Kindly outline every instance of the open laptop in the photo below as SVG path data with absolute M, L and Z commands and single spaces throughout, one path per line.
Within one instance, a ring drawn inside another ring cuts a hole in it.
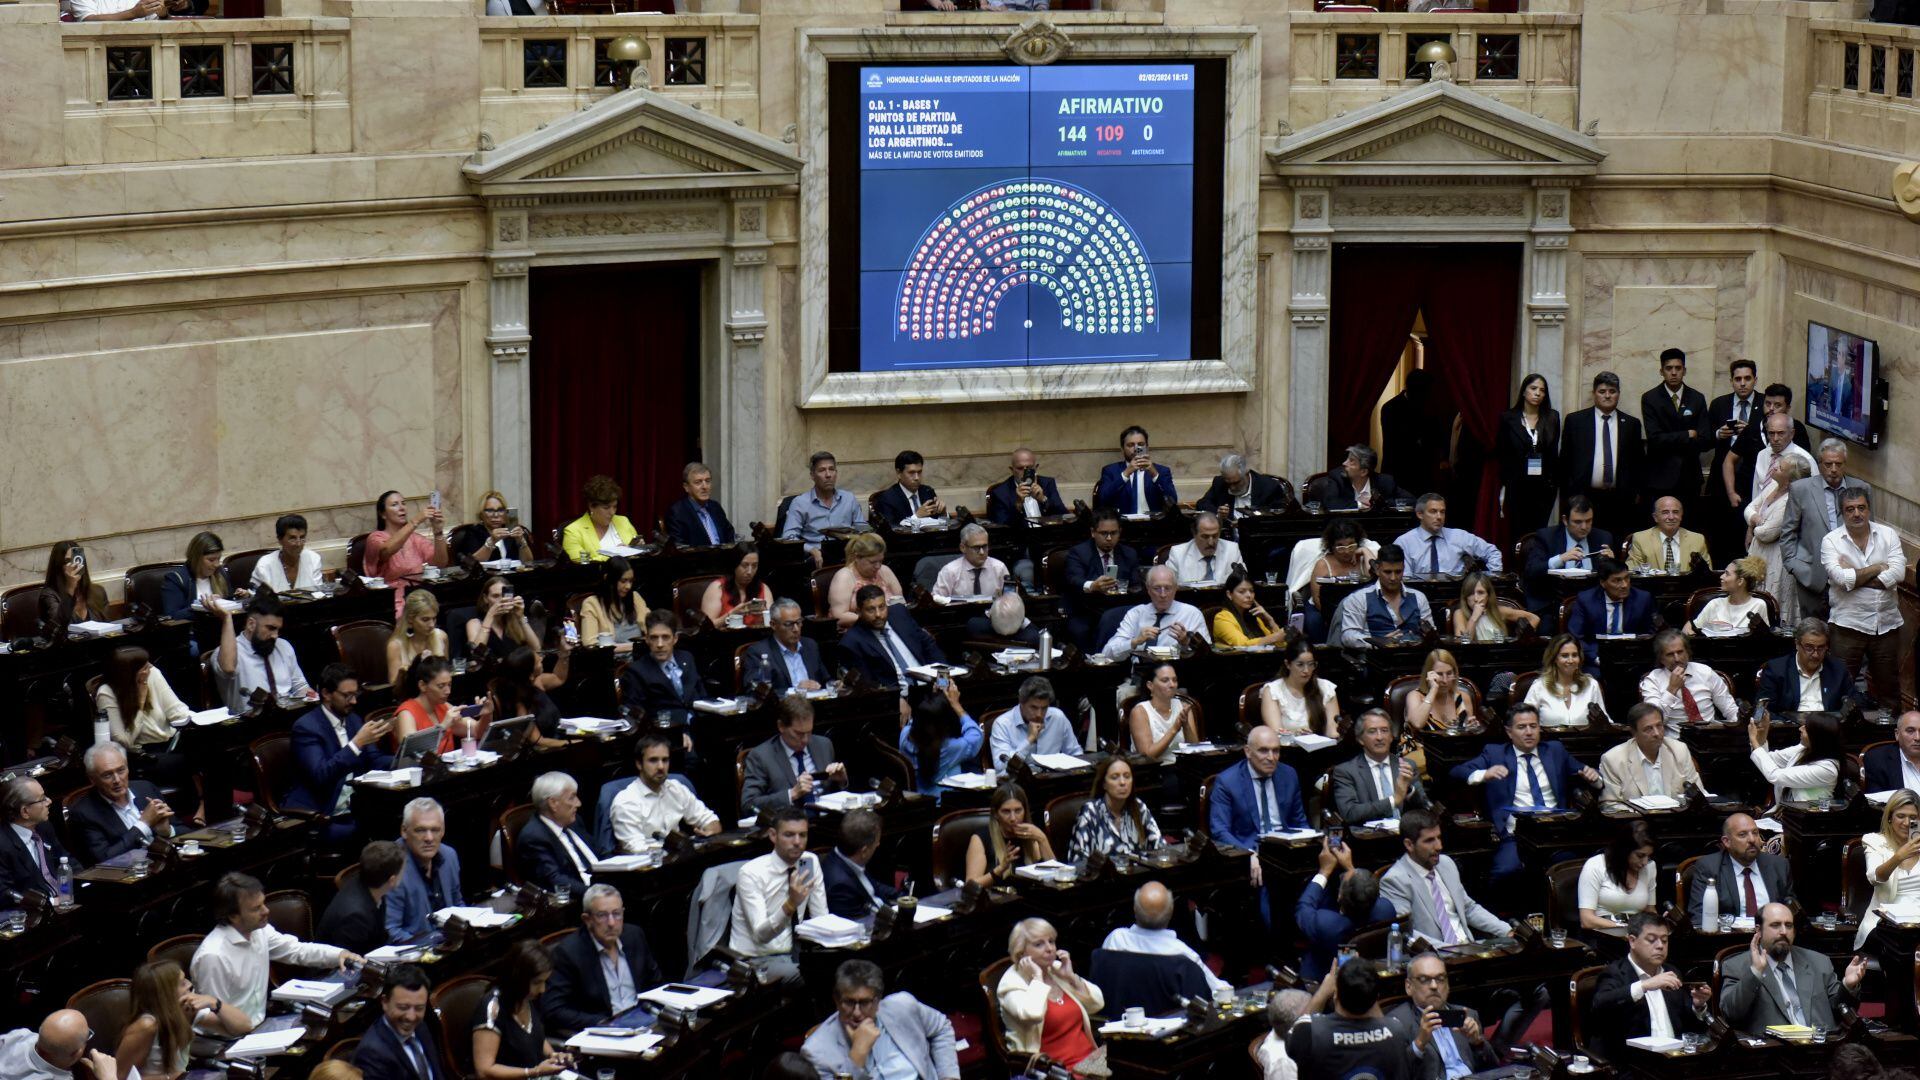
M 436 750 L 440 742 L 443 728 L 438 726 L 416 731 L 402 740 L 394 756 L 393 768 L 397 769 L 410 767 L 418 765 L 426 754 Z
M 529 714 L 492 722 L 488 728 L 478 749 L 502 753 L 518 739 L 522 737 L 523 732 L 534 723 L 534 717 Z

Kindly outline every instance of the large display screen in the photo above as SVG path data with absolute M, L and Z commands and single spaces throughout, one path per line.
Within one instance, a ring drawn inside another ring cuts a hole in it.
M 1876 416 L 1876 385 L 1879 380 L 1877 342 L 1818 322 L 1809 322 L 1805 400 L 1805 421 L 1845 439 L 1873 447 L 1879 442 L 1881 416 Z
M 858 70 L 858 368 L 867 371 L 1168 360 L 1194 358 L 1196 73 L 1194 64 L 1079 65 L 1037 67 L 966 65 L 933 67 L 861 66 Z

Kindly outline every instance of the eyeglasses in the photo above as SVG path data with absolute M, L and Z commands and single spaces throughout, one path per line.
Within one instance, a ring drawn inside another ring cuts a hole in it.
M 1449 977 L 1443 973 L 1438 975 L 1411 975 L 1409 980 L 1419 985 L 1434 986 L 1446 984 Z
M 774 621 L 773 625 L 781 627 L 799 627 L 803 625 L 803 620 L 799 619 L 782 619 Z
M 611 923 L 623 920 L 624 916 L 624 908 L 601 911 L 590 911 L 586 913 L 587 917 L 592 920 L 605 923 Z
M 989 550 L 989 545 L 985 543 L 969 544 L 962 546 L 962 550 L 978 552 L 983 552 Z
M 840 998 L 837 1003 L 841 1008 L 855 1011 L 871 1008 L 877 1005 L 879 998 L 872 996 L 857 998 Z

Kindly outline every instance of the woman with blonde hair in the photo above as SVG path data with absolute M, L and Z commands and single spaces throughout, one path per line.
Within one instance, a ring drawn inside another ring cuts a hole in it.
M 1765 480 L 1760 483 L 1743 513 L 1749 525 L 1749 554 L 1760 557 L 1766 566 L 1762 587 L 1777 599 L 1781 625 L 1793 625 L 1799 618 L 1798 600 L 1793 581 L 1785 565 L 1781 542 L 1788 502 L 1788 489 L 1793 482 L 1811 475 L 1811 468 L 1799 455 L 1788 454 L 1776 457 Z
M 1753 594 L 1764 584 L 1767 567 L 1764 558 L 1750 555 L 1729 563 L 1720 575 L 1720 584 L 1724 594 L 1708 601 L 1695 618 L 1685 623 L 1684 632 L 1690 636 L 1704 632 L 1710 635 L 1729 635 L 1747 632 L 1750 617 L 1757 613 L 1765 622 L 1769 614 L 1766 600 Z
M 1011 964 L 995 988 L 1009 1049 L 1016 1054 L 1043 1054 L 1071 1070 L 1077 1076 L 1109 1076 L 1104 1048 L 1096 1047 L 1089 1017 L 1105 1007 L 1102 989 L 1077 974 L 1067 951 L 1058 948 L 1055 928 L 1043 918 L 1024 919 L 1013 927 L 1008 946 Z
M 1409 693 L 1406 702 L 1406 725 L 1411 730 L 1424 730 L 1431 724 L 1442 729 L 1452 729 L 1474 719 L 1471 697 L 1458 685 L 1458 663 L 1453 654 L 1446 649 L 1433 649 L 1423 664 L 1420 684 Z
M 1893 792 L 1882 812 L 1879 830 L 1862 836 L 1868 882 L 1874 891 L 1854 941 L 1854 950 L 1863 949 L 1879 920 L 1878 909 L 1889 904 L 1920 902 L 1920 827 L 1920 795 L 1909 788 Z
M 132 973 L 128 1013 L 133 1017 L 122 1031 L 115 1052 L 115 1072 L 123 1077 L 136 1068 L 142 1077 L 158 1080 L 171 1080 L 186 1072 L 193 1035 L 191 1019 L 203 1010 L 212 1010 L 216 1003 L 213 997 L 197 993 L 178 962 L 167 960 L 143 964 Z
M 977 833 L 969 838 L 965 861 L 965 879 L 985 887 L 1007 882 L 1017 867 L 1054 859 L 1054 854 L 1045 831 L 1033 823 L 1029 798 L 1021 785 L 1005 782 L 994 791 L 989 800 L 989 822 L 985 837 Z
M 308 1080 L 364 1080 L 364 1073 L 356 1066 L 345 1060 L 330 1060 L 319 1063 L 308 1076 Z
M 422 655 L 450 657 L 448 635 L 436 626 L 440 608 L 436 597 L 427 589 L 412 590 L 404 601 L 401 620 L 395 625 L 386 646 L 389 685 L 398 685 L 416 658 Z
M 851 537 L 845 545 L 845 564 L 831 579 L 828 591 L 829 614 L 833 617 L 839 630 L 844 631 L 858 622 L 858 611 L 852 597 L 864 586 L 873 585 L 883 589 L 890 603 L 904 596 L 904 591 L 895 573 L 885 565 L 887 546 L 883 537 L 873 532 L 860 532 Z
M 535 559 L 527 528 L 519 521 L 510 521 L 510 509 L 504 495 L 495 489 L 482 494 L 474 527 L 461 527 L 450 540 L 450 550 L 456 559 L 470 555 L 482 562 L 511 558 L 530 563 Z
M 1451 619 L 1453 637 L 1469 641 L 1495 642 L 1508 640 L 1518 633 L 1522 622 L 1529 628 L 1538 627 L 1538 617 L 1527 611 L 1502 609 L 1493 582 L 1486 573 L 1474 572 L 1465 576 Z

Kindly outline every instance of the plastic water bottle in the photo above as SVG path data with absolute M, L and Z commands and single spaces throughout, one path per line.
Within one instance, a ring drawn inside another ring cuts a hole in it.
M 1717 932 L 1719 921 L 1719 900 L 1716 880 L 1709 876 L 1706 881 L 1700 919 L 1699 929 L 1704 932 Z
M 108 712 L 105 708 L 98 708 L 94 719 L 93 728 L 94 746 L 110 742 L 110 728 Z
M 1391 924 L 1387 940 L 1387 963 L 1389 968 L 1397 969 L 1405 963 L 1406 942 L 1399 923 L 1395 922 Z
M 56 884 L 59 892 L 58 905 L 63 908 L 71 907 L 74 902 L 74 876 L 70 859 L 64 856 L 60 859 L 56 874 Z
M 1042 629 L 1039 636 L 1038 653 L 1040 670 L 1050 670 L 1053 664 L 1054 654 L 1054 646 L 1053 639 L 1050 629 Z

